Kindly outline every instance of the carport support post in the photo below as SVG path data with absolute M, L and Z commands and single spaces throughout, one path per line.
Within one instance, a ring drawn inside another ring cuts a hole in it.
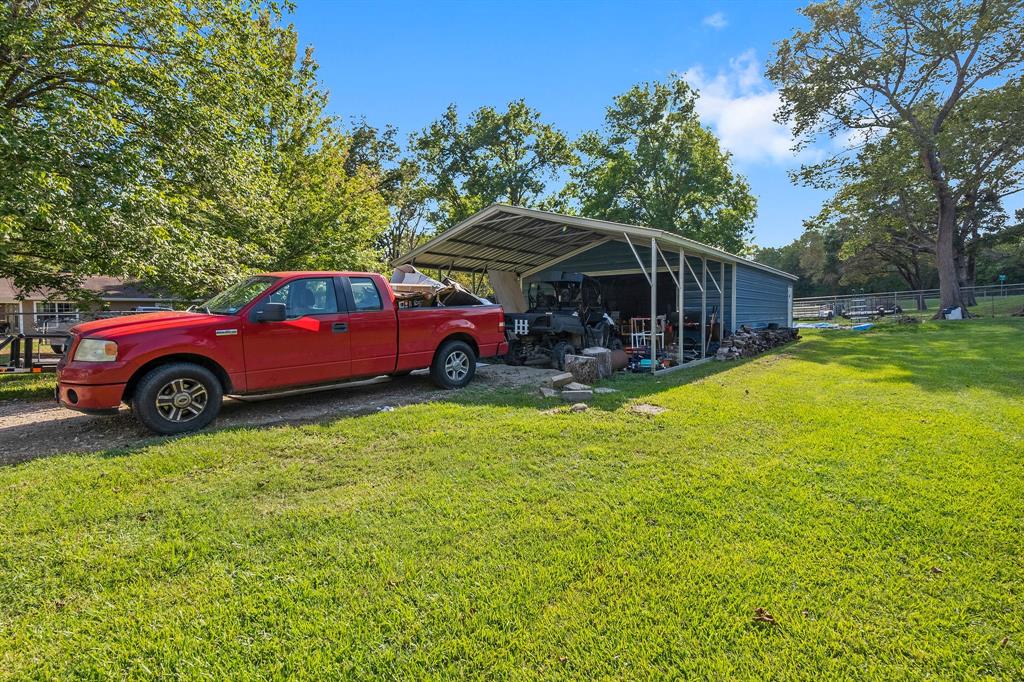
M 724 292 L 725 280 L 725 261 L 720 261 L 720 276 L 718 282 L 719 286 L 720 298 L 719 308 L 717 317 L 719 325 L 719 343 L 721 344 L 724 340 L 724 333 L 725 329 L 724 316 L 725 311 L 724 307 L 725 303 L 725 296 Z
M 685 315 L 684 311 L 685 295 L 685 254 L 683 249 L 679 249 L 679 271 L 677 292 L 678 302 L 678 307 L 677 346 L 677 353 L 679 365 L 684 363 L 684 331 Z
M 652 237 L 651 242 L 651 295 L 650 302 L 651 306 L 650 329 L 650 343 L 651 371 L 653 375 L 657 368 L 657 349 L 656 316 L 657 292 L 657 274 L 658 266 L 657 257 L 658 251 L 656 239 Z
M 706 323 L 706 311 L 707 295 L 706 291 L 707 283 L 707 261 L 706 257 L 702 257 L 701 261 L 702 267 L 701 307 L 701 358 L 706 358 L 706 346 L 707 342 Z

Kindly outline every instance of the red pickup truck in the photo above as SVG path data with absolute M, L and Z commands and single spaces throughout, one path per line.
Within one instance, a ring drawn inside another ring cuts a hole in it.
M 58 367 L 57 399 L 64 407 L 88 413 L 116 412 L 122 403 L 128 403 L 137 419 L 154 433 L 169 434 L 203 428 L 217 416 L 224 395 L 249 395 L 330 384 L 383 375 L 402 375 L 427 366 L 434 382 L 447 389 L 464 387 L 474 376 L 477 358 L 506 353 L 503 310 L 498 305 L 399 307 L 390 285 L 380 274 L 353 272 L 281 272 L 249 277 L 189 312 L 163 312 L 92 321 L 72 327 L 70 344 Z

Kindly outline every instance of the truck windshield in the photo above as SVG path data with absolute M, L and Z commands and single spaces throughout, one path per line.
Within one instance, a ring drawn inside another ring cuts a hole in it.
M 201 311 L 217 314 L 233 314 L 260 295 L 280 278 L 266 276 L 250 277 L 234 285 L 196 307 Z

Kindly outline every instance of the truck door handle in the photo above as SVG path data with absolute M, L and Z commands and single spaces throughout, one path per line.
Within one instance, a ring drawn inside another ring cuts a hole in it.
M 344 333 L 348 331 L 348 324 L 345 322 L 336 322 L 332 324 L 332 333 Z

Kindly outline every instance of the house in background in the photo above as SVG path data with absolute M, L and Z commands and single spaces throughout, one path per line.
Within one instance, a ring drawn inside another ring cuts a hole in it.
M 0 279 L 0 334 L 7 330 L 11 333 L 31 333 L 57 327 L 65 327 L 84 319 L 94 311 L 80 311 L 77 303 L 57 298 L 50 298 L 53 292 L 41 291 L 28 292 L 21 301 L 11 279 Z M 166 296 L 143 290 L 138 284 L 107 276 L 96 276 L 83 280 L 82 289 L 94 293 L 97 297 L 99 310 L 115 312 L 126 312 L 141 308 L 161 306 L 169 306 L 173 300 Z

